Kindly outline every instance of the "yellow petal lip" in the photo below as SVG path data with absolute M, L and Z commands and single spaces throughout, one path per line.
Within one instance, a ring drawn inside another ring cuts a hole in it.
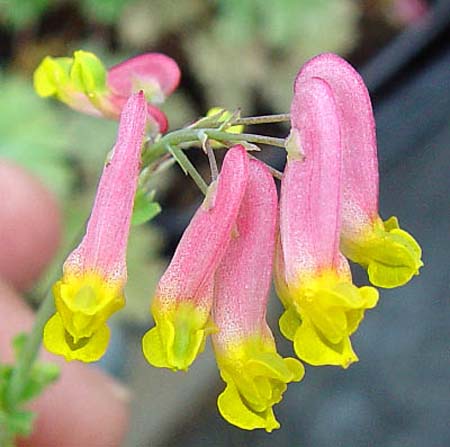
M 273 414 L 273 406 L 280 402 L 289 382 L 299 382 L 304 377 L 304 367 L 297 359 L 289 358 L 283 358 L 276 352 L 274 343 L 272 339 L 257 336 L 229 344 L 227 347 L 216 348 L 216 356 L 222 379 L 226 382 L 226 388 L 219 396 L 217 401 L 219 410 L 224 419 L 240 428 L 248 430 L 259 429 L 264 429 L 268 432 L 281 427 Z
M 341 341 L 333 344 L 309 321 L 305 319 L 297 331 L 294 341 L 294 350 L 299 358 L 313 366 L 321 366 L 325 365 L 340 366 L 345 369 L 358 360 L 357 356 L 353 350 L 349 336 L 343 337 Z
M 43 339 L 44 345 L 48 351 L 58 355 L 64 356 L 67 361 L 77 360 L 85 362 L 94 362 L 99 360 L 105 353 L 110 339 L 110 331 L 107 325 L 103 325 L 98 331 L 89 338 L 85 338 L 75 343 L 69 334 L 65 329 L 60 315 L 56 312 L 47 323 L 44 329 Z
M 105 280 L 102 276 L 96 273 L 91 272 L 78 276 L 69 274 L 65 274 L 61 280 L 56 282 L 53 288 L 53 292 L 55 299 L 56 308 L 61 318 L 66 331 L 77 341 L 82 338 L 90 337 L 103 327 L 112 314 L 123 307 L 125 302 L 122 290 L 122 285 L 118 283 L 114 284 Z
M 364 316 L 365 311 L 376 306 L 379 297 L 378 292 L 375 288 L 366 286 L 358 288 L 345 278 L 333 271 L 326 271 L 308 279 L 304 278 L 297 284 L 292 284 L 289 290 L 291 303 L 280 318 L 280 330 L 285 337 L 294 342 L 294 349 L 297 356 L 302 360 L 314 366 L 328 365 L 340 366 L 346 368 L 358 359 L 352 348 L 350 337 L 357 329 Z
M 161 313 L 154 311 L 156 326 L 148 331 L 144 336 L 142 342 L 143 353 L 148 362 L 155 367 L 163 367 L 168 368 L 174 371 L 187 371 L 196 358 L 204 349 L 207 336 L 216 330 L 215 326 L 211 322 L 207 313 L 202 309 L 198 308 L 192 303 L 179 303 L 175 308 L 167 312 Z
M 397 218 L 393 216 L 384 222 L 377 218 L 372 227 L 365 232 L 361 237 L 353 238 L 343 235 L 341 242 L 342 251 L 351 260 L 360 264 L 367 269 L 370 282 L 377 287 L 392 288 L 404 285 L 410 281 L 412 277 L 419 274 L 420 268 L 424 265 L 421 259 L 422 251 L 416 240 L 405 230 L 400 229 Z

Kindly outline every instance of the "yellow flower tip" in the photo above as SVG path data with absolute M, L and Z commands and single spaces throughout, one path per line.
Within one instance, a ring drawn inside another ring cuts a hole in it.
M 215 327 L 208 318 L 205 319 L 204 313 L 193 305 L 188 303 L 180 305 L 172 311 L 155 317 L 156 326 L 148 331 L 143 338 L 143 352 L 145 357 L 150 364 L 156 367 L 163 367 L 168 368 L 174 371 L 187 371 L 196 358 L 204 349 L 207 336 L 215 331 Z
M 352 260 L 367 268 L 369 279 L 372 284 L 379 287 L 388 288 L 398 287 L 404 285 L 411 280 L 412 277 L 419 274 L 419 269 L 424 265 L 421 259 L 422 253 L 421 248 L 415 239 L 407 232 L 399 228 L 397 217 L 392 217 L 384 222 L 377 220 L 372 228 L 363 239 L 356 241 L 349 241 L 344 239 L 342 245 L 343 253 Z
M 79 339 L 89 338 L 101 328 L 112 314 L 123 307 L 125 302 L 121 285 L 106 281 L 103 277 L 96 273 L 91 273 L 80 276 L 70 275 L 66 275 L 54 285 L 53 290 L 57 310 L 61 317 L 63 325 L 66 329 L 73 337 L 76 343 Z
M 61 95 L 65 87 L 67 87 L 70 82 L 69 74 L 73 59 L 65 57 L 53 58 L 47 55 L 34 72 L 33 77 L 34 88 L 37 94 L 42 97 L 57 96 Z
M 48 351 L 64 357 L 67 361 L 78 360 L 88 363 L 97 361 L 105 354 L 110 338 L 110 330 L 106 324 L 101 327 L 90 337 L 82 338 L 75 341 L 74 337 L 65 329 L 60 315 L 56 312 L 46 324 L 44 328 L 43 339 L 44 345 Z
M 98 57 L 93 53 L 81 50 L 79 50 L 74 52 L 74 58 L 70 73 L 70 78 L 76 90 L 84 93 L 91 97 L 92 95 L 104 93 L 107 89 L 106 82 L 107 72 L 104 66 Z
M 288 383 L 300 381 L 304 375 L 304 367 L 298 360 L 291 358 L 283 358 L 274 351 L 273 342 L 267 343 L 256 340 L 248 340 L 223 353 L 218 353 L 218 362 L 222 378 L 227 384 L 225 389 L 219 396 L 217 402 L 220 414 L 230 423 L 240 428 L 248 430 L 259 429 L 265 429 L 268 433 L 281 426 L 275 418 L 272 407 L 280 401 Z
M 353 350 L 350 339 L 350 335 L 355 332 L 363 318 L 365 310 L 376 306 L 378 299 L 378 291 L 372 287 L 363 287 L 359 288 L 347 281 L 343 281 L 335 274 L 331 273 L 322 275 L 297 288 L 293 305 L 286 310 L 280 320 L 280 329 L 285 337 L 294 341 L 294 349 L 297 356 L 302 360 L 314 366 L 327 365 L 334 365 L 346 368 L 358 360 Z

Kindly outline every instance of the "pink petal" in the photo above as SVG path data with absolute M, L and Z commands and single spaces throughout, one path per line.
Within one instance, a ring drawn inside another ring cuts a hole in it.
M 175 90 L 179 83 L 181 74 L 177 63 L 171 58 L 163 54 L 157 53 L 147 53 L 135 57 L 121 63 L 111 68 L 108 72 L 108 85 L 116 95 L 127 97 L 134 92 L 135 84 L 143 84 L 138 86 L 139 89 L 143 87 L 146 82 L 155 83 L 159 86 L 166 97 Z
M 159 133 L 165 133 L 168 128 L 168 121 L 166 115 L 157 107 L 147 102 L 148 119 L 149 123 L 154 123 L 158 128 Z M 108 99 L 109 99 L 109 103 L 113 106 L 114 112 L 119 115 L 122 109 L 126 103 L 129 97 L 125 97 L 114 95 L 110 95 Z
M 120 120 L 117 142 L 113 149 L 111 160 L 105 166 L 98 186 L 97 193 L 85 235 L 79 246 L 71 253 L 64 264 L 64 268 L 79 274 L 88 270 L 94 270 L 113 280 L 126 281 L 126 251 L 130 222 L 140 167 L 141 153 L 146 126 L 147 112 L 144 94 L 140 92 L 131 96 L 123 109 Z
M 173 303 L 181 301 L 194 301 L 196 305 L 210 308 L 212 304 L 212 291 L 208 285 L 212 280 L 212 276 L 227 248 L 246 186 L 248 169 L 248 157 L 243 146 L 239 145 L 228 150 L 223 163 L 216 190 L 211 197 L 207 197 L 203 205 L 198 209 L 184 233 L 180 241 L 170 264 L 159 283 L 156 295 L 162 305 L 166 304 L 169 308 Z M 210 293 L 203 293 L 206 289 Z
M 246 336 L 268 332 L 265 319 L 268 296 L 271 280 L 278 206 L 277 201 L 277 193 L 274 181 L 270 173 L 263 163 L 255 160 L 250 160 L 247 187 L 239 211 L 236 224 L 236 234 L 231 241 L 215 276 L 215 298 L 213 314 L 214 321 L 220 332 L 214 335 L 214 341 L 220 345 L 235 338 L 239 340 Z
M 311 78 L 305 81 L 301 70 L 297 79 L 303 79 L 297 85 L 291 109 L 291 119 L 293 131 L 297 133 L 302 146 L 297 149 L 305 156 L 303 161 L 290 152 L 281 187 L 280 220 L 280 229 L 286 272 L 287 281 L 297 280 L 299 272 L 313 272 L 323 267 L 334 267 L 338 261 L 338 254 L 340 223 L 341 179 L 341 136 L 337 108 L 331 88 L 325 81 L 317 78 Z
M 294 89 L 296 93 L 305 89 L 311 78 L 320 78 L 327 82 L 331 87 L 338 109 L 343 149 L 343 191 L 342 228 L 363 228 L 377 217 L 378 211 L 378 169 L 375 125 L 370 98 L 366 87 L 361 77 L 350 64 L 341 58 L 333 54 L 322 54 L 309 61 L 302 69 L 296 80 Z

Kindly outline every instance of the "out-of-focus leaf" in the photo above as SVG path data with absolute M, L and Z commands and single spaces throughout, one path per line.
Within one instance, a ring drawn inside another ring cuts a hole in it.
M 49 0 L 0 0 L 0 16 L 3 16 L 9 24 L 16 28 L 22 28 L 34 22 L 39 16 L 49 5 Z
M 187 29 L 200 17 L 204 20 L 206 19 L 213 3 L 202 0 L 194 0 L 173 2 L 165 0 L 138 0 L 128 4 L 124 10 L 119 20 L 118 27 L 118 31 L 120 39 L 127 47 L 144 49 L 151 45 L 155 45 L 165 34 L 174 33 L 179 33 Z
M 263 113 L 276 113 L 287 111 L 292 94 L 292 82 L 298 70 L 307 59 L 318 53 L 330 51 L 343 55 L 355 46 L 358 36 L 358 24 L 361 6 L 353 0 L 279 0 L 272 2 L 261 0 L 216 0 L 217 14 L 208 28 L 199 26 L 189 34 L 189 39 L 183 41 L 196 75 L 204 86 L 209 105 L 219 104 L 232 109 L 241 106 L 244 115 L 251 113 L 255 98 L 263 98 L 258 104 L 272 107 Z M 235 64 L 237 50 L 239 54 L 239 71 L 229 69 Z M 334 30 L 329 33 L 323 30 Z
M 142 189 L 138 189 L 135 197 L 134 204 L 132 219 L 132 225 L 136 226 L 145 223 L 149 221 L 158 215 L 161 211 L 161 207 L 158 203 L 153 200 L 155 193 L 146 194 Z
M 119 18 L 123 12 L 124 7 L 128 4 L 133 2 L 136 0 L 82 0 L 81 5 L 84 13 L 87 18 L 106 24 L 112 24 L 116 22 Z
M 10 413 L 4 413 L 0 411 L 0 427 L 8 433 L 23 436 L 27 436 L 31 434 L 33 426 L 33 422 L 36 416 L 33 412 L 25 410 L 19 411 L 14 411 Z
M 23 79 L 11 76 L 0 76 L 0 89 L 1 93 L 0 110 L 0 157 L 8 158 L 27 168 L 41 178 L 44 183 L 60 197 L 66 197 L 72 185 L 73 176 L 65 152 L 66 145 L 63 132 L 64 126 L 61 117 L 56 108 L 47 101 L 38 98 L 32 89 L 31 82 L 27 82 Z

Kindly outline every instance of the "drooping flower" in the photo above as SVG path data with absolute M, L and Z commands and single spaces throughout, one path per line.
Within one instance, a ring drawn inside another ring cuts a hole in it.
M 423 264 L 421 260 L 421 248 L 411 235 L 399 227 L 397 218 L 392 217 L 383 222 L 378 213 L 378 168 L 375 126 L 369 94 L 360 75 L 343 59 L 333 54 L 324 54 L 314 58 L 305 65 L 296 80 L 294 89 L 296 93 L 306 89 L 310 78 L 320 78 L 326 81 L 331 87 L 337 108 L 343 148 L 343 189 L 341 243 L 342 252 L 351 260 L 360 264 L 367 269 L 369 279 L 373 285 L 389 288 L 400 286 L 406 283 L 415 275 L 419 275 L 419 269 Z
M 180 241 L 170 264 L 159 282 L 151 308 L 156 326 L 146 333 L 143 339 L 143 348 L 144 354 L 149 363 L 158 367 L 165 367 L 175 370 L 187 370 L 197 356 L 204 348 L 206 336 L 215 330 L 210 318 L 210 313 L 213 301 L 213 275 L 228 245 L 246 185 L 248 172 L 248 158 L 244 148 L 239 145 L 228 150 L 218 180 L 211 185 L 203 203 L 195 214 Z
M 350 336 L 357 328 L 363 317 L 365 310 L 374 307 L 378 299 L 378 292 L 372 287 L 357 287 L 353 285 L 349 265 L 339 250 L 342 195 L 341 186 L 342 164 L 342 143 L 338 110 L 331 87 L 322 79 L 312 77 L 298 86 L 291 107 L 292 132 L 288 146 L 288 159 L 281 186 L 280 219 L 280 246 L 276 258 L 275 280 L 277 289 L 286 310 L 279 321 L 282 334 L 294 342 L 294 349 L 299 358 L 313 365 L 339 365 L 345 368 L 358 359 L 350 343 Z
M 105 166 L 100 180 L 97 193 L 85 235 L 78 247 L 68 256 L 63 266 L 63 277 L 53 286 L 53 293 L 55 298 L 56 312 L 47 323 L 44 330 L 44 344 L 49 351 L 64 356 L 69 360 L 96 361 L 105 353 L 111 333 L 106 323 L 109 317 L 123 306 L 125 301 L 123 291 L 127 279 L 126 260 L 126 252 L 130 223 L 140 166 L 141 155 L 147 119 L 147 109 L 143 92 L 132 95 L 124 106 L 120 120 L 117 143 L 114 147 L 111 159 Z
M 250 160 L 248 181 L 237 219 L 234 234 L 215 276 L 215 288 L 213 312 L 213 319 L 219 330 L 212 337 L 215 352 L 222 379 L 226 382 L 226 388 L 218 397 L 218 406 L 221 414 L 229 422 L 241 428 L 248 429 L 264 428 L 269 432 L 279 427 L 279 423 L 275 418 L 272 407 L 281 400 L 289 382 L 301 380 L 304 374 L 304 368 L 298 360 L 291 358 L 283 358 L 277 353 L 275 344 L 271 331 L 266 322 L 266 309 L 271 280 L 278 209 L 276 188 L 272 176 L 260 161 Z
M 92 53 L 80 50 L 74 52 L 73 58 L 65 57 L 59 57 L 55 58 L 48 56 L 43 60 L 34 73 L 34 84 L 36 92 L 43 97 L 53 96 L 76 110 L 96 116 L 101 116 L 112 119 L 118 119 L 121 111 L 128 98 L 132 93 L 143 90 L 148 103 L 149 123 L 155 127 L 154 131 L 164 133 L 167 129 L 167 119 L 164 113 L 154 105 L 164 102 L 165 98 L 173 92 L 178 85 L 180 77 L 180 71 L 175 61 L 166 55 L 158 53 L 150 53 L 139 55 L 113 67 L 107 71 L 101 61 Z

